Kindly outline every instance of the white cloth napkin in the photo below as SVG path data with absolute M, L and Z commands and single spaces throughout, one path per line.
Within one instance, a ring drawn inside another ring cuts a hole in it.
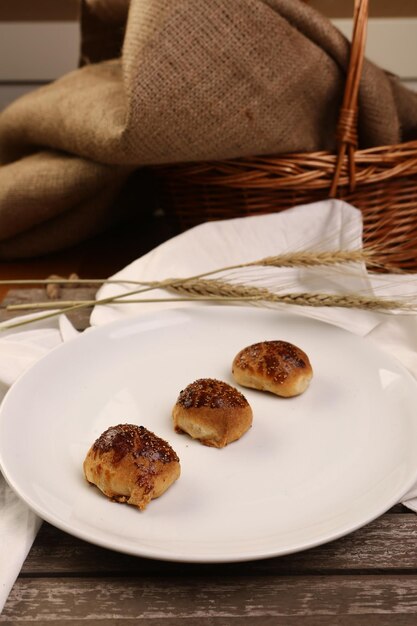
M 134 287 L 122 281 L 136 280 L 148 281 L 189 276 L 227 266 L 288 252 L 348 249 L 360 247 L 362 243 L 362 223 L 360 211 L 339 200 L 329 200 L 295 208 L 278 214 L 234 219 L 200 225 L 166 242 L 120 271 L 113 278 L 121 281 L 117 284 L 107 284 L 98 291 L 97 299 L 128 292 Z M 339 268 L 263 269 L 261 280 L 258 269 L 245 269 L 245 281 L 275 289 L 278 277 L 283 290 L 296 292 L 329 291 L 334 293 L 363 292 L 392 297 L 406 294 L 417 299 L 417 281 L 407 276 L 375 276 L 368 273 L 364 265 L 357 263 L 348 272 Z M 417 316 L 392 315 L 348 309 L 294 307 L 290 309 L 296 314 L 307 315 L 335 324 L 362 336 L 366 335 L 402 362 L 417 379 Z M 1 610 L 39 528 L 41 522 L 13 493 L 0 476 L 0 605 Z M 77 334 L 63 315 L 18 331 L 1 332 L 0 337 L 0 400 L 7 389 L 23 371 L 56 346 Z M 91 325 L 99 326 L 121 318 L 179 305 L 167 303 L 131 303 L 127 305 L 109 304 L 95 307 L 91 317 Z M 417 486 L 402 499 L 405 505 L 417 512 Z M 167 293 L 159 290 L 144 294 L 140 297 L 166 297 Z M 229 280 L 237 280 L 243 274 L 230 271 L 225 273 Z M 183 303 L 182 306 L 205 306 L 201 303 Z
M 79 334 L 65 316 L 48 320 L 35 322 L 29 327 L 24 326 L 25 330 L 19 329 L 2 330 L 0 336 L 0 403 L 11 384 L 33 364 L 63 342 Z M 10 489 L 0 472 L 0 613 L 36 536 L 41 524 L 41 519 Z
M 122 280 L 141 280 L 148 281 L 190 276 L 235 264 L 248 262 L 286 252 L 321 251 L 358 248 L 362 242 L 362 223 L 360 211 L 337 199 L 297 207 L 278 214 L 240 218 L 202 224 L 171 239 L 129 265 L 112 278 Z M 279 283 L 283 285 L 283 291 L 307 292 L 316 291 L 329 291 L 341 294 L 348 292 L 369 292 L 371 284 L 365 268 L 358 264 L 348 272 L 339 268 L 288 269 L 262 268 L 263 282 L 259 278 L 259 268 L 245 269 L 245 282 L 268 286 L 279 277 Z M 307 311 L 294 306 L 291 311 L 339 324 L 353 332 L 363 335 L 370 331 L 380 320 L 378 314 L 364 311 L 317 308 Z M 177 306 L 178 304 L 147 303 L 126 305 L 111 304 L 94 309 L 91 319 L 92 325 L 101 325 L 126 316 Z M 107 284 L 98 292 L 97 299 L 124 293 L 135 287 L 131 285 Z M 167 293 L 158 289 L 142 294 L 143 298 L 166 298 Z M 230 279 L 237 274 L 228 271 L 224 273 Z M 196 306 L 196 303 L 184 303 L 183 306 Z

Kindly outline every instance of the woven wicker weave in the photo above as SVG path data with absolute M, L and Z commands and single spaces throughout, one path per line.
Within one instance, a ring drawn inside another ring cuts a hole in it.
M 362 211 L 364 226 L 364 239 L 368 245 L 376 244 L 383 249 L 383 260 L 389 266 L 409 271 L 417 271 L 417 141 L 362 150 L 357 150 L 357 100 L 365 47 L 369 0 L 356 0 L 351 51 L 344 96 L 337 132 L 338 148 L 337 153 L 321 152 L 295 154 L 165 166 L 155 169 L 160 195 L 159 201 L 162 208 L 175 219 L 178 229 L 183 230 L 206 221 L 277 212 L 293 206 L 331 197 L 335 197 L 346 200 Z

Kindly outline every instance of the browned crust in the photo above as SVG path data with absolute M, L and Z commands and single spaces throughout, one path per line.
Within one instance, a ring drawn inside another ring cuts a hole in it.
M 271 392 L 282 397 L 291 397 L 303 393 L 308 387 L 313 375 L 313 370 L 307 354 L 298 347 L 288 342 L 280 340 L 258 342 L 246 347 L 235 356 L 232 366 L 232 373 L 237 383 L 247 387 Z
M 87 454 L 83 465 L 84 473 L 87 481 L 95 485 L 108 497 L 118 502 L 124 502 L 136 506 L 141 510 L 145 509 L 151 500 L 163 494 L 168 488 L 180 475 L 180 464 L 178 456 L 167 442 L 142 426 L 127 424 L 121 424 L 109 428 L 94 442 Z
M 225 382 L 207 378 L 196 380 L 181 391 L 172 412 L 173 422 L 176 432 L 183 432 L 198 440 L 205 445 L 213 447 L 221 448 L 238 439 L 251 427 L 253 419 L 252 409 L 244 396 L 236 389 Z

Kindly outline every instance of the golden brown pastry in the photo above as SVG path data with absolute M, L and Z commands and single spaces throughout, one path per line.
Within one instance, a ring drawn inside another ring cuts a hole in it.
M 309 385 L 313 375 L 313 371 L 308 356 L 298 347 L 285 341 L 275 340 L 277 341 L 264 341 L 249 346 L 240 351 L 233 360 L 232 371 L 235 381 L 243 386 L 271 392 L 279 396 L 290 397 L 303 393 Z
M 145 509 L 151 500 L 163 494 L 168 488 L 180 475 L 180 463 L 177 455 L 168 443 L 142 426 L 127 424 L 121 424 L 109 428 L 94 442 L 87 454 L 83 466 L 85 476 L 87 481 L 95 485 L 108 497 L 118 502 L 124 502 L 136 506 L 141 510 Z
M 174 427 L 177 432 L 185 432 L 205 445 L 220 448 L 238 439 L 251 427 L 253 417 L 251 407 L 241 392 L 225 382 L 208 378 L 196 380 L 181 391 L 172 412 Z

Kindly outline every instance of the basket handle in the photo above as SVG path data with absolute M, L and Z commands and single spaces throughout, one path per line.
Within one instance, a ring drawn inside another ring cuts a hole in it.
M 355 0 L 354 10 L 353 31 L 344 95 L 336 131 L 337 149 L 337 160 L 329 195 L 330 199 L 336 197 L 337 189 L 344 159 L 347 153 L 348 158 L 349 184 L 350 192 L 354 191 L 356 184 L 356 177 L 354 156 L 358 143 L 357 127 L 358 123 L 358 94 L 365 52 L 368 18 L 369 0 Z

